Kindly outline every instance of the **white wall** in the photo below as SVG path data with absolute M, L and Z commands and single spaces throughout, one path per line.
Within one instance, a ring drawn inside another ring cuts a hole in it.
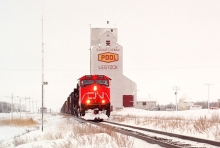
M 188 107 L 189 110 L 193 110 L 202 109 L 202 106 L 200 105 L 192 105 Z
M 116 37 L 113 35 L 117 35 L 117 29 L 114 28 L 113 30 L 105 28 L 91 28 L 91 60 L 91 66 L 90 68 L 91 74 L 102 74 L 107 76 L 111 78 L 111 87 L 110 85 L 111 91 L 111 105 L 113 105 L 113 110 L 118 109 L 123 107 L 123 94 L 126 95 L 134 95 L 134 100 L 136 103 L 136 84 L 128 78 L 123 75 L 123 47 L 116 42 L 117 36 Z M 99 42 L 97 42 L 98 40 L 99 38 Z
M 144 101 L 139 102 L 139 100 L 136 104 L 136 108 L 142 109 L 151 110 L 151 109 L 156 107 L 156 101 L 146 101 L 147 102 Z M 142 104 L 145 102 L 146 104 L 147 105 Z

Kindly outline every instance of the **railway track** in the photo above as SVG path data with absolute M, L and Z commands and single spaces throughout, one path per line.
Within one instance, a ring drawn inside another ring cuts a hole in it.
M 142 140 L 147 142 L 148 143 L 160 145 L 162 147 L 172 148 L 189 147 L 218 147 L 220 144 L 219 142 L 202 139 L 191 137 L 180 135 L 169 133 L 159 131 L 143 128 L 127 125 L 117 123 L 106 121 L 100 122 L 88 121 L 81 118 L 78 118 L 72 117 L 82 123 L 89 123 L 106 128 L 114 129 L 114 131 L 125 135 L 134 137 Z M 154 133 L 159 134 L 161 135 L 157 135 L 151 133 Z M 152 134 L 146 133 L 146 132 L 152 132 L 150 133 Z M 168 136 L 166 137 L 162 136 L 164 135 Z M 194 142 L 194 143 L 192 142 L 193 140 Z M 179 137 L 179 141 L 178 139 Z
M 173 145 L 180 147 L 216 147 L 216 148 L 220 146 L 220 142 L 214 141 L 198 138 L 182 135 L 171 133 L 160 131 L 150 129 L 134 126 L 121 124 L 113 122 L 107 121 L 102 121 L 105 123 L 110 124 L 108 125 L 118 126 L 121 128 L 125 128 L 123 129 L 128 130 L 134 132 L 134 130 L 138 130 L 138 134 L 146 136 L 156 140 L 165 141 L 172 144 Z M 160 135 L 155 136 L 155 134 L 151 135 L 149 133 L 155 133 Z M 161 138 L 164 136 L 162 135 L 169 136 L 169 138 Z M 142 130 L 143 132 L 147 131 L 148 133 L 148 134 L 143 134 Z M 183 143 L 183 142 L 178 141 L 179 138 L 181 141 L 185 141 L 183 140 L 187 141 Z M 192 143 L 192 140 L 194 144 L 189 144 Z M 172 138 L 173 137 L 175 138 Z M 174 140 L 175 139 L 177 140 Z

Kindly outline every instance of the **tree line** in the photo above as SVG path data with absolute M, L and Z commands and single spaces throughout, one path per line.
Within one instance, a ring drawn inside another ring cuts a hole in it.
M 13 108 L 13 112 L 19 112 L 21 108 L 21 112 L 22 110 L 22 106 L 18 105 L 20 104 L 14 103 L 11 107 L 11 103 L 3 102 L 0 101 L 0 113 L 10 113 L 12 110 Z
M 172 103 L 164 105 L 159 105 L 158 103 L 157 108 L 157 110 L 162 110 L 163 111 L 167 109 L 167 108 L 171 108 L 175 110 L 176 105 Z M 202 109 L 207 109 L 208 107 L 208 102 L 206 101 L 197 101 L 199 102 L 194 102 L 194 105 L 201 105 L 202 107 Z M 220 109 L 219 103 L 217 102 L 211 102 L 209 103 L 210 107 L 219 107 Z

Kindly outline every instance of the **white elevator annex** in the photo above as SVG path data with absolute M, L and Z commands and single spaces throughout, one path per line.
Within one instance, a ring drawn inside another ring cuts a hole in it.
M 106 75 L 112 79 L 111 82 L 111 104 L 112 110 L 116 110 L 120 109 L 124 107 L 132 107 L 136 104 L 137 98 L 137 88 L 136 83 L 131 80 L 125 76 L 123 74 L 123 48 L 117 41 L 117 27 L 115 26 L 111 26 L 110 24 L 106 24 L 108 25 L 100 27 L 91 26 L 90 31 L 91 34 L 90 39 L 90 74 L 101 74 Z

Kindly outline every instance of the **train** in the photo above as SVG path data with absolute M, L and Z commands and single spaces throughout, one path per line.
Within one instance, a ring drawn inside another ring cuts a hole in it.
M 110 96 L 110 83 L 111 79 L 108 76 L 104 75 L 84 75 L 78 79 L 78 84 L 77 82 L 76 88 L 73 89 L 73 92 L 70 93 L 65 101 L 62 106 L 60 112 L 63 113 L 70 114 L 77 117 L 84 116 L 85 116 L 86 112 L 91 111 L 92 111 L 94 115 L 101 113 L 99 112 L 106 114 L 109 118 L 110 114 L 111 99 Z

